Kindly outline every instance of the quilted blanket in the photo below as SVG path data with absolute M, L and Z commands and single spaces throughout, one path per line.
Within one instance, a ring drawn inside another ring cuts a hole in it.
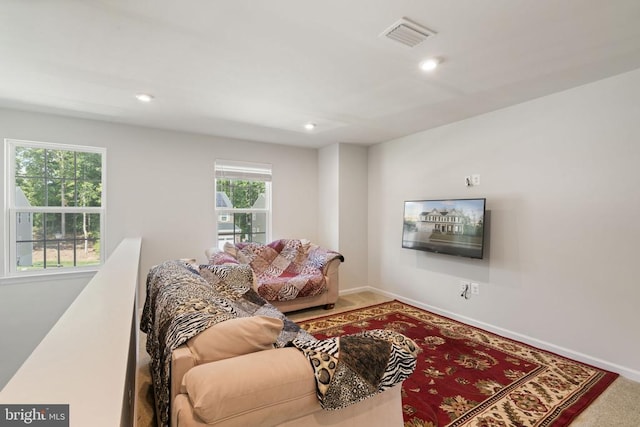
M 387 389 L 403 381 L 413 373 L 419 348 L 411 339 L 399 333 L 389 330 L 372 330 L 356 334 L 330 338 L 319 341 L 295 339 L 290 344 L 303 352 L 313 367 L 317 386 L 317 396 L 323 409 L 330 410 L 340 409 L 363 400 Z
M 274 317 L 283 320 L 284 324 L 283 330 L 277 339 L 276 346 L 283 347 L 293 339 L 314 340 L 312 336 L 284 316 L 280 311 L 260 297 L 251 288 L 253 271 L 247 266 L 235 265 L 198 265 L 183 261 L 166 261 L 151 269 L 147 276 L 146 289 L 146 298 L 143 310 L 140 327 L 147 335 L 147 352 L 149 353 L 156 408 L 162 426 L 169 426 L 170 366 L 172 351 L 192 337 L 214 324 L 233 318 L 257 315 Z
M 258 294 L 269 301 L 286 301 L 301 297 L 307 297 L 319 295 L 326 291 L 326 280 L 322 269 L 332 260 L 338 258 L 344 262 L 343 256 L 337 252 L 325 249 L 306 240 L 292 239 L 281 239 L 265 245 L 257 243 L 246 243 L 226 244 L 224 252 L 213 254 L 210 260 L 212 264 L 234 263 L 247 264 L 252 268 L 256 277 Z

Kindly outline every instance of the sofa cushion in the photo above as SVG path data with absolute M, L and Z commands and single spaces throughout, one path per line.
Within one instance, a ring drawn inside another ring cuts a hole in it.
M 292 417 L 291 415 L 301 416 L 320 410 L 316 394 L 316 384 L 311 366 L 301 352 L 294 348 L 278 348 L 254 353 L 196 366 L 187 372 L 183 379 L 181 391 L 187 394 L 197 416 L 208 424 L 234 425 L 235 418 L 244 425 L 260 426 L 274 425 Z
M 265 316 L 250 316 L 230 319 L 213 325 L 187 341 L 186 344 L 195 357 L 198 364 L 225 359 L 249 353 L 273 348 L 275 342 L 283 327 L 283 321 L 279 319 Z

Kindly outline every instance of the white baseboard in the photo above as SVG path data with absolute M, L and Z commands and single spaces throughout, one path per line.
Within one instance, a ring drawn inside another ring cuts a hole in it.
M 603 369 L 617 373 L 633 381 L 640 382 L 640 371 L 623 366 L 579 352 L 559 346 L 522 334 L 486 323 L 423 303 L 386 291 L 381 290 L 370 286 L 363 286 L 361 287 L 340 291 L 340 295 L 345 295 L 367 291 L 376 293 L 414 306 L 485 330 L 547 351 L 552 352 L 571 359 Z
M 373 288 L 369 286 L 363 286 L 361 287 L 353 288 L 349 289 L 339 290 L 339 295 L 346 295 L 363 292 L 367 292 L 367 291 L 376 293 L 381 294 L 382 294 L 380 290 Z

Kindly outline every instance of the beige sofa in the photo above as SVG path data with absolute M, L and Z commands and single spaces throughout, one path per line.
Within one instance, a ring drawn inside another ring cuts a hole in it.
M 326 287 L 326 291 L 318 295 L 305 297 L 298 297 L 288 300 L 280 300 L 267 298 L 268 301 L 282 312 L 285 313 L 303 309 L 322 306 L 326 309 L 332 309 L 337 301 L 339 294 L 339 266 L 345 260 L 342 256 L 332 259 L 322 267 L 322 273 L 325 279 Z M 214 263 L 213 260 L 217 254 L 224 253 L 230 256 L 238 262 L 238 257 L 232 243 L 226 243 L 224 251 L 214 247 L 204 250 L 209 262 Z M 260 283 L 254 280 L 254 290 L 258 291 Z
M 316 383 L 313 371 L 306 357 L 296 348 L 281 348 L 258 351 L 208 363 L 199 364 L 199 358 L 188 345 L 182 345 L 173 352 L 171 368 L 171 427 L 196 427 L 215 426 L 219 427 L 274 426 L 390 427 L 403 425 L 401 393 L 401 384 L 360 402 L 338 410 L 328 411 L 322 409 L 316 396 Z
M 182 260 L 170 260 L 152 268 L 147 278 L 147 294 L 141 320 L 141 330 L 147 334 L 147 351 L 151 358 L 151 368 L 158 425 L 167 426 L 355 426 L 402 426 L 401 382 L 414 371 L 418 348 L 414 342 L 392 331 L 375 330 L 318 341 L 251 290 L 252 269 L 245 265 L 198 265 Z M 371 357 L 372 343 L 376 344 L 376 357 Z

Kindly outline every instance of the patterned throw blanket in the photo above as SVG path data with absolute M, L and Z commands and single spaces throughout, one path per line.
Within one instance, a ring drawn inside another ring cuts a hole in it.
M 336 410 L 365 399 L 392 387 L 408 378 L 414 371 L 416 364 L 416 358 L 419 350 L 415 342 L 401 334 L 390 330 L 373 330 L 356 334 L 314 341 L 296 339 L 289 344 L 300 349 L 311 363 L 316 379 L 318 398 L 323 409 Z
M 257 290 L 260 296 L 269 301 L 283 301 L 292 300 L 299 297 L 307 297 L 319 295 L 326 291 L 326 281 L 322 269 L 332 260 L 338 258 L 344 262 L 343 256 L 339 253 L 322 248 L 306 240 L 292 239 L 281 239 L 265 245 L 256 243 L 226 243 L 224 252 L 213 253 L 209 262 L 213 264 L 233 263 L 248 264 L 254 271 L 258 285 Z
M 147 351 L 150 357 L 156 408 L 162 427 L 169 425 L 170 375 L 171 355 L 174 349 L 212 325 L 232 318 L 259 315 L 282 319 L 284 326 L 275 343 L 275 347 L 294 346 L 301 350 L 310 361 L 315 373 L 319 399 L 324 409 L 337 409 L 359 401 L 392 386 L 408 377 L 415 367 L 417 346 L 411 340 L 400 334 L 381 330 L 319 341 L 286 317 L 278 310 L 262 298 L 252 289 L 253 273 L 249 266 L 229 264 L 219 265 L 198 265 L 185 261 L 167 261 L 151 269 L 147 277 L 147 292 L 140 329 L 147 334 Z

